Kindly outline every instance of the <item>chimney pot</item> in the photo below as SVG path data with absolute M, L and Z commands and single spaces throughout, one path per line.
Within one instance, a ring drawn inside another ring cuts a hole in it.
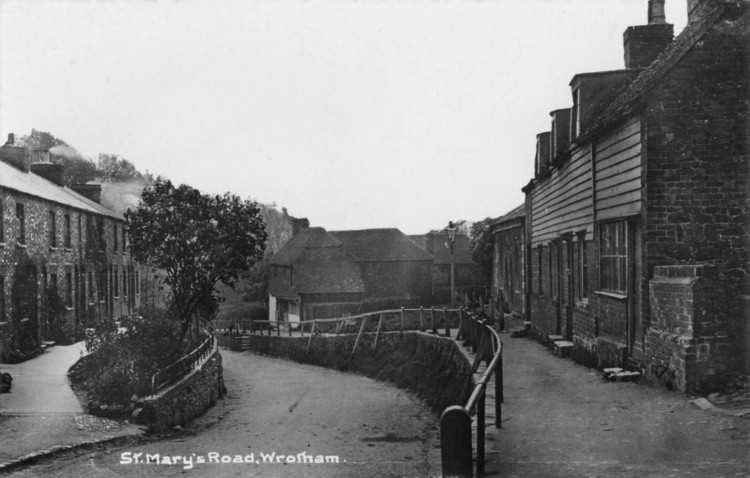
M 648 25 L 657 24 L 666 24 L 665 7 L 665 0 L 649 0 Z

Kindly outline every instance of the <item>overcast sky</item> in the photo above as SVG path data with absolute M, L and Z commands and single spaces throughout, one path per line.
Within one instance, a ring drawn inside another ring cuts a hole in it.
M 40 1 L 0 0 L 0 135 L 29 133 L 33 128 L 51 132 L 94 159 L 99 152 L 121 154 L 140 168 L 212 193 L 230 191 L 243 197 L 287 207 L 291 214 L 332 230 L 396 226 L 408 234 L 443 227 L 451 219 L 477 220 L 499 216 L 524 201 L 520 189 L 532 178 L 535 134 L 549 129 L 549 111 L 571 106 L 569 82 L 575 73 L 623 68 L 622 33 L 628 26 L 646 24 L 647 0 L 398 1 L 394 0 L 280 1 Z M 680 32 L 686 21 L 686 0 L 667 0 L 667 19 Z

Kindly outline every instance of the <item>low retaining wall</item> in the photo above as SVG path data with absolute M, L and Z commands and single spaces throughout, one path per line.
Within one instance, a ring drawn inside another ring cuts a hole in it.
M 314 336 L 307 352 L 309 337 L 286 337 L 251 335 L 251 345 L 254 352 L 290 359 L 299 362 L 359 373 L 378 380 L 390 382 L 401 388 L 409 389 L 414 392 L 439 414 L 448 406 L 466 403 L 474 385 L 473 375 L 470 364 L 453 339 L 419 332 L 385 332 L 378 337 L 377 348 L 373 350 L 375 333 L 363 334 L 355 354 L 351 354 L 356 335 Z
M 217 347 L 212 354 L 205 359 L 201 366 L 176 383 L 157 394 L 142 398 L 138 402 L 134 414 L 137 423 L 151 425 L 155 431 L 163 431 L 177 425 L 184 426 L 193 418 L 202 414 L 207 409 L 215 404 L 218 398 L 222 395 L 223 377 L 222 358 Z

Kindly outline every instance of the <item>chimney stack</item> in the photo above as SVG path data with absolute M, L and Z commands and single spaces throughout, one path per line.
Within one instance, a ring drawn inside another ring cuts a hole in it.
M 634 26 L 627 28 L 623 35 L 624 41 L 624 52 L 625 68 L 630 69 L 644 68 L 651 64 L 673 39 L 674 35 L 674 28 L 672 24 L 666 23 L 664 0 L 648 0 L 648 25 Z
M 0 160 L 24 172 L 28 172 L 31 161 L 31 157 L 26 148 L 15 145 L 15 134 L 9 133 L 7 142 L 4 145 L 0 147 Z
M 292 228 L 293 230 L 292 235 L 295 236 L 301 231 L 310 227 L 310 221 L 306 218 L 292 218 Z
M 31 172 L 45 178 L 59 186 L 63 186 L 63 173 L 64 169 L 63 165 L 49 162 L 38 162 L 30 164 L 30 168 Z
M 96 203 L 101 204 L 101 195 L 102 189 L 101 184 L 75 184 L 71 186 L 72 190 L 77 193 Z

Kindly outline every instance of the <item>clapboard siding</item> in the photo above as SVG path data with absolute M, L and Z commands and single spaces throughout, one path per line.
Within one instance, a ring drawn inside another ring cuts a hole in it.
M 639 213 L 641 209 L 641 184 L 642 172 L 640 119 L 635 118 L 603 138 L 595 145 L 595 168 L 596 172 L 595 201 L 596 214 L 597 220 L 601 220 L 627 216 Z
M 556 238 L 562 233 L 579 231 L 585 228 L 587 232 L 587 238 L 591 240 L 593 231 L 593 217 L 591 149 L 589 145 L 572 150 L 571 158 L 560 168 L 552 171 L 549 178 L 535 188 L 531 193 L 531 238 L 532 246 L 549 241 Z

